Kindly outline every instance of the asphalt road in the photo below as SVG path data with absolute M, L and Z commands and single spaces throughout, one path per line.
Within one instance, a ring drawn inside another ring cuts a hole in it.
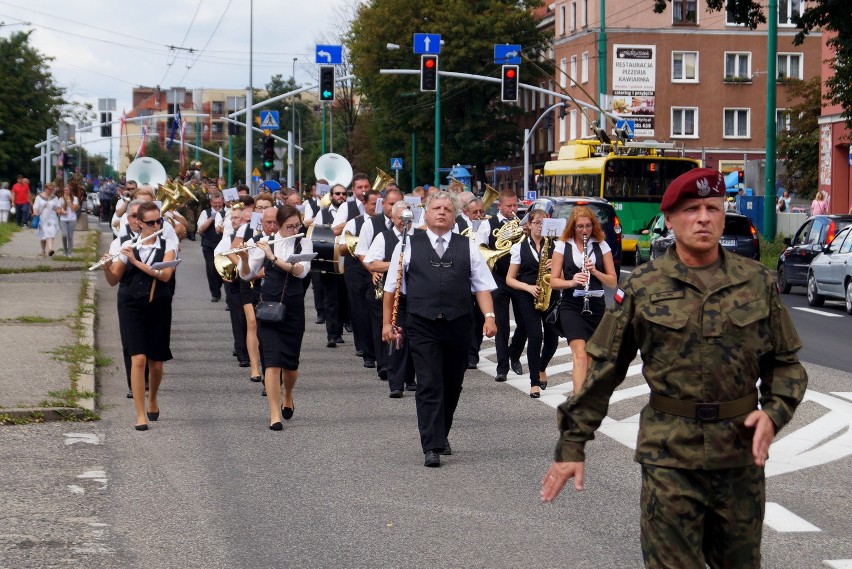
M 624 568 L 642 566 L 638 535 L 639 468 L 631 459 L 637 414 L 645 400 L 639 368 L 634 368 L 612 404 L 604 430 L 589 447 L 586 491 L 567 491 L 552 505 L 538 501 L 539 480 L 551 460 L 556 435 L 554 406 L 563 400 L 571 364 L 562 345 L 551 370 L 551 384 L 540 401 L 528 398 L 526 378 L 512 374 L 505 385 L 493 382 L 493 343 L 484 343 L 480 370 L 468 372 L 451 440 L 455 452 L 439 470 L 423 468 L 412 394 L 396 401 L 387 398 L 387 387 L 355 357 L 350 334 L 341 348 L 326 349 L 323 328 L 314 324 L 310 307 L 294 416 L 281 433 L 269 432 L 266 401 L 231 354 L 230 328 L 223 303 L 210 303 L 198 243 L 186 242 L 175 301 L 172 346 L 175 359 L 168 363 L 160 401 L 161 417 L 146 433 L 135 432 L 121 364 L 114 291 L 99 279 L 98 347 L 115 360 L 99 377 L 103 420 L 97 423 L 39 425 L 0 431 L 0 457 L 5 481 L 0 518 L 0 567 L 197 567 L 474 568 L 555 567 Z M 852 373 L 805 360 L 811 379 L 809 397 L 771 451 L 763 548 L 765 568 L 852 567 L 852 519 L 850 515 L 852 467 Z M 815 342 L 829 342 L 824 327 L 816 329 Z

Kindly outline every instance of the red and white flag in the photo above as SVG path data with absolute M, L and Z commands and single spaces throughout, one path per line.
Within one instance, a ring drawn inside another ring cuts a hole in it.
M 139 147 L 136 154 L 135 159 L 145 156 L 146 145 L 147 139 L 147 125 L 143 125 L 142 130 L 140 146 Z
M 124 141 L 127 145 L 127 155 L 130 152 L 129 147 L 129 143 L 128 139 L 126 135 L 126 119 L 127 119 L 125 110 L 123 109 L 120 119 L 120 137 L 119 146 L 121 147 L 122 142 L 122 138 L 124 138 Z
M 615 302 L 619 304 L 623 302 L 625 296 L 625 292 L 622 289 L 618 288 L 615 293 L 614 298 Z
M 186 168 L 186 148 L 184 142 L 185 132 L 187 124 L 186 120 L 182 120 L 180 127 L 180 172 L 183 173 Z

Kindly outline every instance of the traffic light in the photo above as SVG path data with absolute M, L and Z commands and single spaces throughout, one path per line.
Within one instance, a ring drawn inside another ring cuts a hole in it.
M 518 102 L 519 85 L 519 81 L 518 77 L 519 67 L 518 65 L 502 65 L 501 101 L 506 102 Z
M 274 153 L 275 140 L 272 136 L 268 136 L 264 141 L 263 146 L 263 166 L 264 170 L 269 171 L 273 170 L 274 165 L 275 151 Z
M 112 137 L 112 124 L 107 124 L 100 127 L 100 137 Z M 108 112 L 100 112 L 100 123 L 106 123 L 112 121 L 112 113 Z
M 738 170 L 738 184 L 744 184 L 744 171 L 742 170 Z M 744 187 L 744 186 L 745 185 L 741 186 Z
M 438 56 L 434 55 L 421 55 L 421 80 L 420 91 L 437 91 L 438 69 Z
M 228 134 L 232 136 L 239 136 L 240 134 L 240 125 L 236 123 L 230 122 L 228 124 Z
M 319 78 L 320 101 L 334 101 L 335 85 L 335 67 L 328 65 L 326 66 L 320 66 L 320 80 Z

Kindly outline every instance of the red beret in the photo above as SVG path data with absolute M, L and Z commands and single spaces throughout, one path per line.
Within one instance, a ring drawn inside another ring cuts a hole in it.
M 719 171 L 709 168 L 695 168 L 681 175 L 671 182 L 664 194 L 659 209 L 664 212 L 669 210 L 681 200 L 693 198 L 725 197 L 725 184 L 723 176 Z

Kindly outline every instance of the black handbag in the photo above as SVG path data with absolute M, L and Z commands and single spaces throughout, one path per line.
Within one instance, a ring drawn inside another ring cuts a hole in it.
M 545 322 L 561 337 L 565 337 L 565 334 L 563 330 L 560 315 L 560 301 L 555 301 L 546 314 Z
M 289 278 L 289 273 L 285 279 L 280 301 L 266 301 L 260 300 L 255 307 L 255 315 L 257 321 L 269 323 L 275 323 L 283 321 L 285 313 L 285 306 L 283 302 L 284 295 L 286 291 L 287 281 Z

